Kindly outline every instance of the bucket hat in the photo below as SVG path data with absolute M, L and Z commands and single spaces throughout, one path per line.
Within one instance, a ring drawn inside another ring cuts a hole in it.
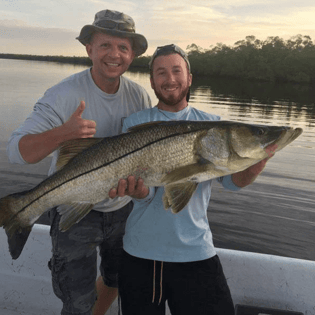
M 144 53 L 147 49 L 148 44 L 146 39 L 143 35 L 135 33 L 135 24 L 133 19 L 129 16 L 121 12 L 109 10 L 103 10 L 97 13 L 96 13 L 94 21 L 91 25 L 85 25 L 81 30 L 80 35 L 76 38 L 84 45 L 88 44 L 91 36 L 95 32 L 104 32 L 110 35 L 122 37 L 131 38 L 133 43 L 133 49 L 137 57 Z

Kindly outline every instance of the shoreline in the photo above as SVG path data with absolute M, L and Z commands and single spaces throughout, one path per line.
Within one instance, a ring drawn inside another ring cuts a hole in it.
M 294 74 L 287 74 L 283 73 L 281 76 L 273 75 L 253 77 L 251 75 L 252 72 L 248 73 L 243 69 L 243 74 L 225 74 L 213 71 L 215 64 L 211 64 L 207 67 L 200 67 L 200 64 L 205 63 L 204 57 L 199 61 L 200 56 L 193 54 L 189 56 L 193 75 L 202 78 L 224 79 L 239 80 L 250 82 L 276 83 L 281 83 L 298 84 L 304 86 L 313 86 L 315 82 L 315 79 L 309 75 L 302 73 L 303 68 L 298 72 Z M 54 62 L 67 64 L 92 66 L 92 63 L 89 57 L 71 56 L 62 56 L 40 55 L 12 54 L 0 53 L 0 59 L 23 60 L 49 62 Z M 141 56 L 135 58 L 129 67 L 128 71 L 137 71 L 146 73 L 150 73 L 148 66 L 151 56 Z M 271 65 L 269 65 L 269 69 Z
M 50 62 L 54 62 L 75 65 L 81 65 L 92 66 L 92 63 L 89 57 L 77 56 L 60 56 L 42 55 L 10 54 L 6 54 L 0 53 L 0 59 L 21 60 L 31 61 Z M 148 64 L 151 57 L 139 57 L 134 59 L 134 60 L 130 66 L 131 70 L 134 69 L 140 69 L 144 72 L 149 73 Z

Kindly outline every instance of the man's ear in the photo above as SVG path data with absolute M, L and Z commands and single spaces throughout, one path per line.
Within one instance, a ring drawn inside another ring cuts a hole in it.
M 133 49 L 132 51 L 132 61 L 133 61 L 135 57 L 135 53 Z
M 189 82 L 189 86 L 191 86 L 192 82 L 192 77 L 193 77 L 191 73 L 189 73 L 189 79 L 188 77 Z
M 89 44 L 86 44 L 86 51 L 89 57 L 91 56 L 92 48 L 93 47 Z
M 152 76 L 150 76 L 150 78 L 151 88 L 154 89 L 154 82 Z

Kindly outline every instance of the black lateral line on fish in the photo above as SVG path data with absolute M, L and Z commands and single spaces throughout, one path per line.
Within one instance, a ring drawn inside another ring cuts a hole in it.
M 10 222 L 13 219 L 22 212 L 28 207 L 38 200 L 44 196 L 57 189 L 61 187 L 61 186 L 78 178 L 85 175 L 98 170 L 127 156 L 143 149 L 153 144 L 173 137 L 187 134 L 191 133 L 204 131 L 207 128 L 202 128 L 204 129 L 194 130 L 180 131 L 178 132 L 153 141 L 143 146 L 125 154 L 109 162 L 103 164 L 97 167 L 85 172 L 75 176 L 72 178 L 67 180 L 53 188 L 48 191 L 45 192 L 40 196 L 33 200 L 28 204 L 22 208 L 10 218 Z M 31 191 L 37 187 L 37 186 L 30 190 Z M 96 146 L 98 145 L 100 144 L 96 144 Z M 58 172 L 54 173 L 57 174 Z

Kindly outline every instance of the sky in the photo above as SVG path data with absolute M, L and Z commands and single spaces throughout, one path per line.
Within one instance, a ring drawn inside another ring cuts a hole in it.
M 151 55 L 157 46 L 175 43 L 185 50 L 187 46 L 193 43 L 203 48 L 207 49 L 220 43 L 230 46 L 249 35 L 253 35 L 260 40 L 264 40 L 271 36 L 278 36 L 286 40 L 298 34 L 310 36 L 315 42 L 315 0 L 309 0 L 203 0 L 170 0 L 134 1 L 122 0 L 108 1 L 98 0 L 0 0 L 0 53 L 44 55 L 86 56 L 85 47 L 75 39 L 83 26 L 93 22 L 95 13 L 101 10 L 108 9 L 119 11 L 129 15 L 134 19 L 137 33 L 144 35 L 148 41 L 149 47 L 145 55 Z

